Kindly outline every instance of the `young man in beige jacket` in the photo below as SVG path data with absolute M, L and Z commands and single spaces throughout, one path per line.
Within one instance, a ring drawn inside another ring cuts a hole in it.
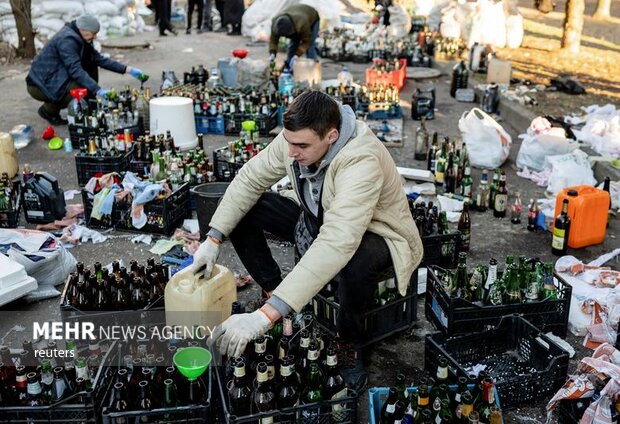
M 422 257 L 422 244 L 408 207 L 408 203 L 394 162 L 390 154 L 365 123 L 357 120 L 351 107 L 340 105 L 328 95 L 318 91 L 308 91 L 298 96 L 284 114 L 284 129 L 270 145 L 243 167 L 228 188 L 210 223 L 211 229 L 206 240 L 194 256 L 193 272 L 205 265 L 209 275 L 219 253 L 219 246 L 225 236 L 229 237 L 244 266 L 269 297 L 264 306 L 252 313 L 233 315 L 215 330 L 213 336 L 222 352 L 232 356 L 241 356 L 247 343 L 269 330 L 278 319 L 292 311 L 298 312 L 330 282 L 335 283 L 341 309 L 338 326 L 340 340 L 349 343 L 357 359 L 352 368 L 342 370 L 349 387 L 360 389 L 365 385 L 366 377 L 361 359 L 360 343 L 364 331 L 361 317 L 371 306 L 377 283 L 391 276 L 396 278 L 398 290 L 405 295 L 412 275 Z M 283 278 L 266 242 L 264 230 L 294 243 L 297 262 L 289 274 Z M 277 193 L 266 191 L 287 174 L 294 189 Z

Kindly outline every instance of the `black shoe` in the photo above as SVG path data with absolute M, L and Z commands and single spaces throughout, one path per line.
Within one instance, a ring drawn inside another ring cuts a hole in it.
M 169 35 L 164 32 L 160 32 L 159 36 L 160 35 L 161 36 L 165 36 Z
M 59 115 L 52 115 L 47 112 L 43 106 L 42 106 L 38 109 L 38 113 L 40 117 L 47 121 L 52 125 L 58 126 L 61 125 L 68 125 L 68 120 L 64 119 Z
M 185 33 L 187 34 L 191 34 L 191 29 L 187 28 L 189 29 L 186 29 Z
M 365 390 L 368 382 L 368 375 L 363 364 L 362 353 L 362 349 L 360 345 L 336 339 L 337 344 L 338 360 L 341 366 L 341 372 L 344 380 L 347 387 L 355 391 L 359 394 Z
M 227 26 L 223 26 L 221 27 L 217 30 L 215 32 L 217 33 L 228 32 L 228 30 Z

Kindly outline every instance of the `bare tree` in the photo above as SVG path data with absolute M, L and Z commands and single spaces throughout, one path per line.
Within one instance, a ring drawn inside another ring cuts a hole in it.
M 610 17 L 611 16 L 610 12 L 612 0 L 598 0 L 597 3 L 597 7 L 595 12 L 592 16 L 596 19 L 606 19 Z
M 35 32 L 32 25 L 31 12 L 31 0 L 10 0 L 10 3 L 15 20 L 18 36 L 17 56 L 23 58 L 32 58 L 35 56 L 36 52 L 34 41 Z
M 567 0 L 561 45 L 561 49 L 574 53 L 579 52 L 581 35 L 583 27 L 584 18 L 585 0 Z

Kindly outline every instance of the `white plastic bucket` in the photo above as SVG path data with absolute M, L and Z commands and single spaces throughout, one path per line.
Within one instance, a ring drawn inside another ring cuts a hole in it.
M 150 100 L 149 104 L 150 108 L 150 132 L 155 135 L 164 134 L 169 130 L 174 139 L 174 143 L 177 148 L 181 150 L 188 150 L 197 147 L 198 143 L 196 132 L 192 99 L 183 97 L 159 97 Z

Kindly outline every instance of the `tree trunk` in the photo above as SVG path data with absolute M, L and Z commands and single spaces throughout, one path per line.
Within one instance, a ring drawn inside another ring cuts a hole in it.
M 598 0 L 596 10 L 593 16 L 596 19 L 606 19 L 610 17 L 611 0 Z
M 10 3 L 15 20 L 18 34 L 18 39 L 17 56 L 23 58 L 34 58 L 36 51 L 34 41 L 34 37 L 35 33 L 33 29 L 31 17 L 31 0 L 10 0 Z
M 561 48 L 570 52 L 575 53 L 579 52 L 580 46 L 580 40 L 583 27 L 585 3 L 585 0 L 567 0 L 563 30 L 563 34 L 561 44 Z

